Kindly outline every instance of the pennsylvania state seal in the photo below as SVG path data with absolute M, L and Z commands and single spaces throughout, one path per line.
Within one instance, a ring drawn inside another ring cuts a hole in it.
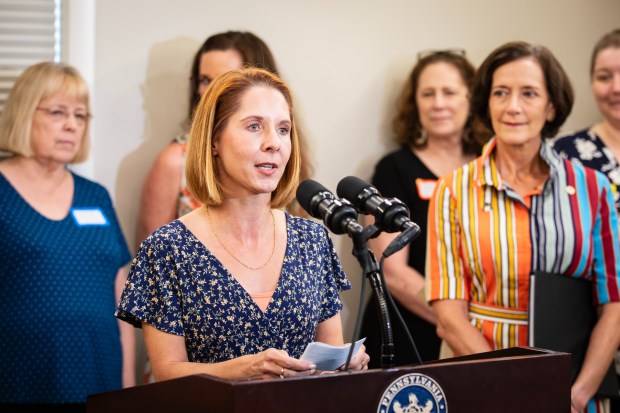
M 448 409 L 446 399 L 443 391 L 436 381 L 426 375 L 414 373 L 402 376 L 390 384 L 381 397 L 377 413 L 447 413 Z

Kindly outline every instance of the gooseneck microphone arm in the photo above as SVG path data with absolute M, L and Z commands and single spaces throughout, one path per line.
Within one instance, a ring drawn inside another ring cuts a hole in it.
M 368 279 L 376 299 L 377 308 L 381 321 L 381 332 L 382 336 L 381 359 L 380 364 L 382 368 L 390 368 L 395 366 L 395 348 L 392 324 L 389 311 L 386 292 L 380 270 L 375 257 L 374 253 L 367 248 L 367 240 L 362 233 L 352 237 L 354 246 L 353 253 L 362 267 L 364 273 Z

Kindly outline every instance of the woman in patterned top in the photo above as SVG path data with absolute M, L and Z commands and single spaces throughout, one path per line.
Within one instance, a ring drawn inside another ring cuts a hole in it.
M 482 156 L 440 179 L 429 207 L 429 232 L 427 293 L 438 318 L 438 333 L 458 355 L 474 353 L 528 344 L 528 324 L 529 274 L 538 271 L 585 279 L 591 281 L 594 300 L 600 311 L 600 317 L 591 335 L 585 360 L 571 390 L 572 411 L 599 412 L 609 402 L 592 398 L 609 366 L 620 341 L 620 249 L 618 243 L 618 222 L 610 185 L 603 174 L 561 158 L 543 141 L 554 136 L 571 111 L 573 100 L 572 87 L 562 67 L 546 48 L 516 41 L 499 47 L 482 64 L 476 76 L 472 100 L 473 113 L 490 126 L 496 135 L 483 150 Z
M 594 48 L 591 59 L 590 72 L 592 89 L 599 111 L 603 117 L 602 121 L 588 128 L 572 134 L 561 137 L 555 143 L 554 147 L 561 154 L 571 159 L 578 159 L 586 166 L 600 171 L 606 174 L 612 185 L 616 207 L 620 211 L 620 156 L 620 29 L 616 29 L 602 37 Z
M 340 311 L 342 307 L 339 292 L 350 287 L 326 230 L 312 221 L 295 217 L 277 209 L 290 202 L 299 181 L 300 155 L 290 90 L 278 77 L 264 70 L 249 68 L 227 72 L 215 79 L 205 92 L 196 110 L 190 133 L 186 174 L 190 191 L 204 206 L 157 230 L 144 241 L 135 259 L 117 313 L 118 317 L 144 329 L 145 342 L 157 380 L 202 373 L 228 378 L 281 378 L 314 373 L 315 365 L 298 359 L 309 342 L 319 341 L 335 345 L 343 344 Z M 352 360 L 352 369 L 367 369 L 368 357 L 362 349 Z
M 560 154 L 570 159 L 577 159 L 585 166 L 601 171 L 608 177 L 612 186 L 616 209 L 620 212 L 620 64 L 620 29 L 616 29 L 602 37 L 595 46 L 591 57 L 590 68 L 591 86 L 599 111 L 603 117 L 602 121 L 586 129 L 562 137 L 556 140 L 554 147 Z M 620 384 L 620 349 L 616 354 L 616 371 L 618 375 L 618 380 Z M 620 411 L 620 399 L 615 399 L 611 401 L 614 411 Z

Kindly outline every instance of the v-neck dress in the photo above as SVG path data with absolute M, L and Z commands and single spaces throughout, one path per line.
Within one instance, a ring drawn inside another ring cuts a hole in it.
M 351 288 L 336 254 L 333 244 L 324 227 L 312 221 L 287 215 L 287 240 L 286 251 L 277 287 L 265 312 L 261 310 L 248 293 L 214 255 L 178 220 L 160 228 L 143 242 L 132 266 L 116 315 L 120 319 L 139 327 L 145 322 L 164 332 L 185 337 L 185 343 L 189 361 L 211 363 L 223 361 L 273 348 L 285 350 L 292 357 L 300 357 L 307 345 L 314 340 L 318 324 L 336 315 L 343 308 L 339 292 Z

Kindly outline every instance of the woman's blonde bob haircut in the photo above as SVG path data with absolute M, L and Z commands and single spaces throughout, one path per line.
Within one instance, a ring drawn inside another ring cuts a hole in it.
M 208 87 L 195 110 L 189 134 L 186 167 L 186 177 L 189 190 L 197 200 L 208 206 L 220 205 L 224 198 L 213 149 L 214 143 L 222 134 L 230 117 L 239 110 L 242 98 L 248 90 L 254 87 L 270 87 L 280 92 L 287 102 L 290 111 L 291 127 L 291 154 L 283 175 L 276 189 L 271 195 L 271 207 L 282 208 L 292 200 L 299 182 L 301 163 L 298 137 L 295 123 L 291 93 L 286 84 L 277 76 L 265 70 L 249 67 L 227 72 L 216 78 Z
M 7 152 L 14 156 L 33 157 L 31 142 L 31 131 L 36 110 L 42 100 L 59 93 L 66 97 L 80 101 L 86 106 L 86 110 L 90 114 L 88 86 L 77 70 L 66 64 L 50 62 L 42 62 L 29 67 L 16 79 L 15 83 L 8 96 L 0 121 L 0 150 Z M 87 159 L 89 150 L 88 124 L 87 120 L 79 150 L 72 162 L 82 162 Z

